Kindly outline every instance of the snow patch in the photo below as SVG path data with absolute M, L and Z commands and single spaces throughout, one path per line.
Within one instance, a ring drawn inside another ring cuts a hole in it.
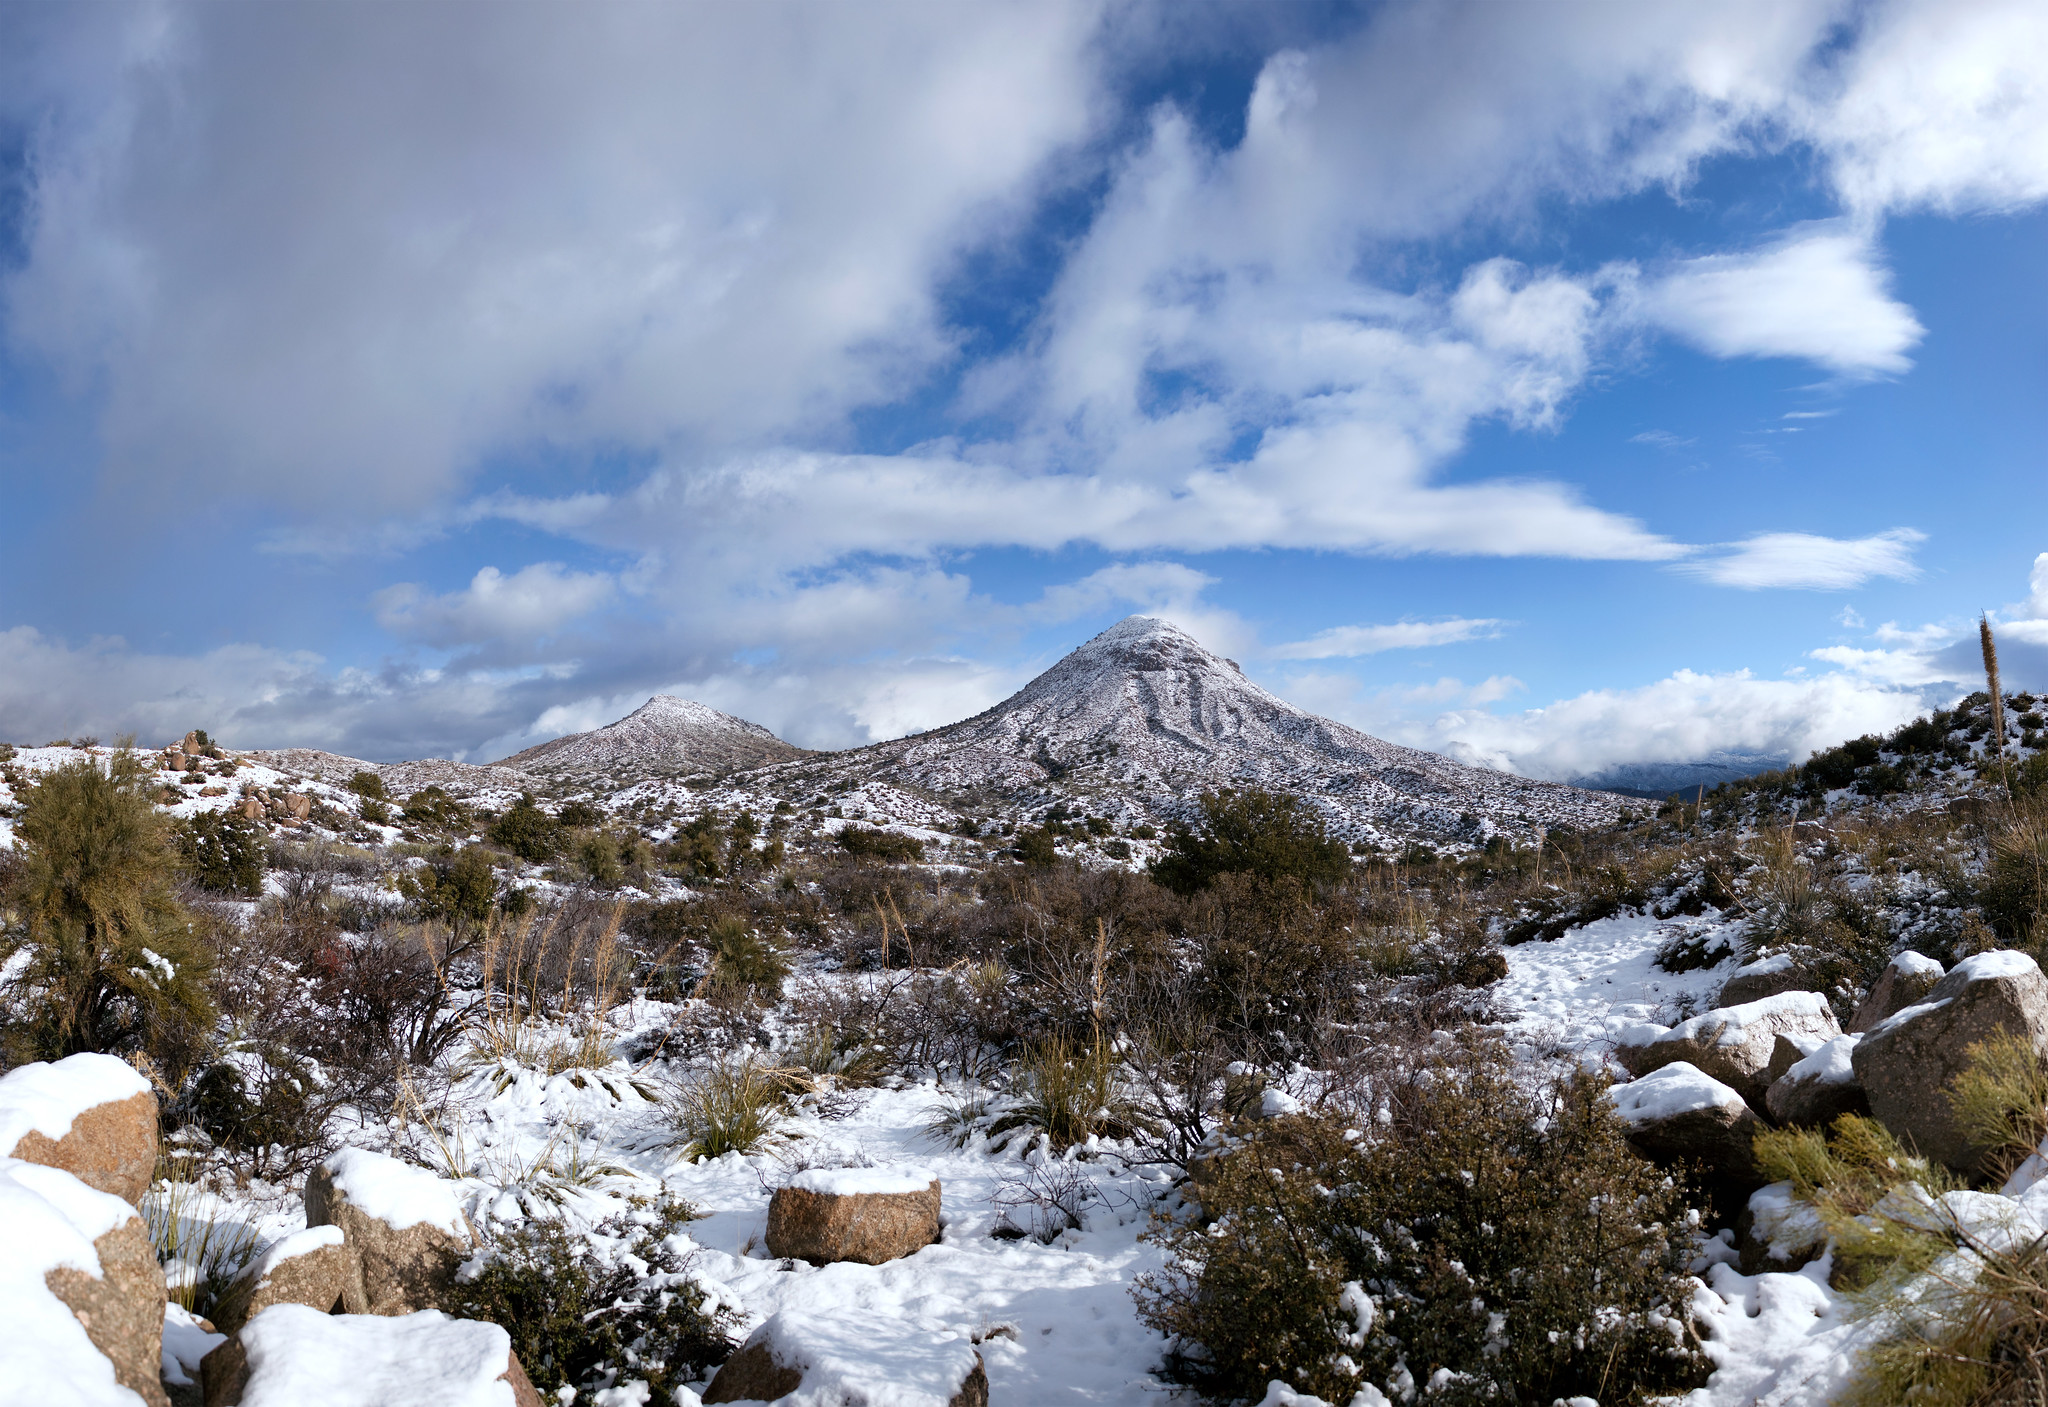
M 506 1331 L 493 1323 L 453 1319 L 434 1309 L 403 1316 L 327 1315 L 303 1305 L 279 1304 L 266 1309 L 240 1331 L 251 1371 L 242 1407 L 514 1407 L 513 1389 L 505 1379 L 512 1347 Z
M 97 1279 L 103 1277 L 93 1242 L 137 1215 L 132 1207 L 118 1197 L 89 1188 L 69 1172 L 0 1156 L 0 1226 L 6 1227 L 7 1253 L 0 1257 L 0 1376 L 7 1400 L 47 1407 L 134 1407 L 136 1395 L 117 1384 L 112 1363 L 94 1347 L 76 1316 L 47 1287 L 44 1276 L 61 1266 L 81 1271 Z
M 1721 1108 L 1747 1108 L 1741 1094 L 1684 1061 L 1670 1063 L 1639 1079 L 1612 1088 L 1607 1092 L 1619 1115 L 1633 1126 L 1701 1110 Z
M 910 1167 L 906 1168 L 872 1168 L 808 1169 L 793 1176 L 786 1185 L 803 1191 L 834 1196 L 879 1195 L 897 1195 L 926 1192 L 937 1177 L 926 1168 Z

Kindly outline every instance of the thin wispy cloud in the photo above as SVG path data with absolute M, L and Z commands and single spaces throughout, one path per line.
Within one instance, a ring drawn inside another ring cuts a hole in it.
M 1494 618 L 1453 618 L 1431 621 L 1405 621 L 1389 624 L 1353 625 L 1330 628 L 1304 640 L 1278 645 L 1266 652 L 1271 658 L 1285 660 L 1314 660 L 1359 657 L 1390 650 L 1425 648 L 1499 636 L 1506 622 Z
M 1676 570 L 1699 576 L 1719 585 L 1749 590 L 1772 588 L 1839 590 L 1856 587 L 1877 576 L 1909 582 L 1921 574 L 1912 552 L 1926 535 L 1910 528 L 1898 528 L 1859 539 L 1838 539 L 1798 532 L 1764 533 L 1714 551 L 1713 555 L 1676 565 Z

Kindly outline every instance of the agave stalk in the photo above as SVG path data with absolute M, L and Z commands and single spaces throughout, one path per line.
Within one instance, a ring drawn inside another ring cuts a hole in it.
M 2011 790 L 2005 760 L 2005 731 L 2001 681 L 1994 634 L 1989 622 L 1988 612 L 1980 616 L 1980 647 L 1987 680 L 1992 740 L 1999 760 L 2002 784 L 2010 802 Z

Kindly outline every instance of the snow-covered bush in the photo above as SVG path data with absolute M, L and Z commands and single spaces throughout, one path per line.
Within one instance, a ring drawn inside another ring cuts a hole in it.
M 505 1328 L 530 1379 L 546 1398 L 567 1387 L 583 1393 L 639 1381 L 648 1385 L 654 1401 L 671 1401 L 676 1388 L 699 1377 L 730 1355 L 739 1315 L 716 1301 L 690 1276 L 690 1252 L 679 1246 L 676 1232 L 697 1214 L 682 1201 L 663 1195 L 579 1233 L 555 1219 L 528 1220 L 495 1232 L 460 1274 L 448 1312 L 460 1318 L 489 1320 Z
M 201 812 L 177 824 L 176 840 L 187 874 L 199 888 L 213 892 L 249 896 L 261 894 L 269 843 L 260 825 L 236 811 Z
M 1560 1079 L 1533 1096 L 1499 1048 L 1475 1040 L 1424 1063 L 1357 1129 L 1325 1117 L 1289 1116 L 1259 1124 L 1244 1142 L 1194 1168 L 1200 1214 L 1167 1221 L 1152 1232 L 1174 1257 L 1169 1270 L 1146 1278 L 1137 1291 L 1140 1317 L 1175 1341 L 1167 1372 L 1215 1401 L 1256 1400 L 1275 1378 L 1329 1401 L 1349 1401 L 1368 1384 L 1398 1399 L 1431 1403 L 1544 1402 L 1584 1395 L 1607 1404 L 1637 1403 L 1696 1379 L 1704 1365 L 1686 1318 L 1691 1286 L 1683 1272 L 1699 1241 L 1680 1186 L 1630 1152 L 1597 1078 Z

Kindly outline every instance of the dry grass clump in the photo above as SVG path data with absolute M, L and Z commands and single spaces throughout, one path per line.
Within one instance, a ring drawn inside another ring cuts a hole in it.
M 770 1065 L 750 1053 L 720 1057 L 696 1075 L 675 1085 L 665 1101 L 675 1133 L 671 1141 L 688 1158 L 716 1158 L 730 1152 L 750 1154 L 786 1141 L 785 1097 L 808 1084 L 806 1072 Z
M 1087 1045 L 1078 1045 L 1056 1037 L 1034 1047 L 1019 1064 L 1018 1083 L 1022 1096 L 1010 1117 L 1042 1129 L 1057 1153 L 1095 1136 L 1126 1138 L 1147 1121 L 1129 1090 L 1116 1051 L 1107 1040 L 1099 1036 Z
M 256 1250 L 256 1229 L 245 1220 L 232 1215 L 230 1208 L 199 1181 L 199 1158 L 182 1150 L 159 1153 L 155 1179 L 141 1201 L 141 1210 L 160 1264 L 165 1268 L 168 1298 L 196 1316 L 213 1318 L 237 1288 L 237 1282 Z

